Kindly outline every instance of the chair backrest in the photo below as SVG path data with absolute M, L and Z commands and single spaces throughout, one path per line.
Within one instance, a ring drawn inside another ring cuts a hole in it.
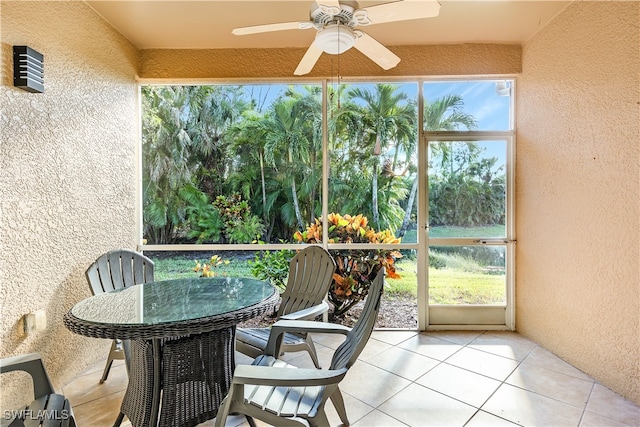
M 318 246 L 310 246 L 303 249 L 294 256 L 290 262 L 289 274 L 285 290 L 281 296 L 281 303 L 277 313 L 278 317 L 320 304 L 327 294 L 336 268 L 334 260 L 326 250 Z
M 364 348 L 373 330 L 377 317 L 384 286 L 385 269 L 381 268 L 374 279 L 371 283 L 369 289 L 361 315 L 355 325 L 347 335 L 345 340 L 337 349 L 334 354 L 331 362 L 330 369 L 337 369 L 348 368 L 353 365 Z
M 125 249 L 120 249 L 108 252 L 99 257 L 86 271 L 86 277 L 92 289 L 93 294 L 97 294 L 134 285 L 150 282 L 154 281 L 154 264 L 152 260 L 145 256 L 137 252 Z

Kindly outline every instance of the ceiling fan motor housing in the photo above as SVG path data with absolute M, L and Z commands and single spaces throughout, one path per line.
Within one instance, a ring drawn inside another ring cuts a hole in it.
M 352 27 L 355 26 L 356 22 L 352 22 L 354 18 L 354 12 L 358 7 L 358 3 L 353 1 L 344 1 L 340 3 L 340 9 L 338 12 L 337 8 L 329 7 L 323 5 L 316 2 L 313 3 L 311 8 L 310 17 L 317 29 L 319 29 L 328 24 L 333 23 L 341 23 Z
M 318 30 L 314 43 L 323 51 L 329 54 L 340 54 L 350 49 L 356 42 L 357 36 L 352 28 L 358 23 L 354 19 L 354 11 L 358 6 L 357 2 L 344 1 L 346 2 L 340 2 L 340 10 L 330 7 L 325 6 L 314 1 L 310 15 L 314 25 Z

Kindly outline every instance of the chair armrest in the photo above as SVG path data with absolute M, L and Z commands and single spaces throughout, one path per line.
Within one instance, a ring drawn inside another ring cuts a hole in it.
M 33 379 L 34 395 L 37 398 L 46 395 L 56 393 L 42 362 L 41 357 L 38 353 L 29 353 L 31 354 L 20 355 L 8 358 L 0 359 L 0 373 L 3 373 L 15 371 L 24 371 L 31 375 Z
M 298 368 L 260 366 L 246 365 L 238 365 L 235 370 L 233 379 L 233 383 L 240 384 L 262 385 L 295 387 L 300 386 L 318 386 L 323 385 L 336 384 L 340 382 L 347 372 L 346 368 L 335 370 L 304 369 Z
M 328 311 L 329 307 L 328 303 L 326 301 L 322 301 L 320 304 L 301 310 L 284 315 L 280 316 L 280 319 L 291 320 L 306 320 L 313 319 L 318 316 L 323 314 Z
M 272 356 L 278 355 L 284 333 L 330 333 L 346 335 L 350 332 L 351 328 L 341 325 L 322 322 L 299 320 L 279 320 L 272 325 L 267 345 L 264 354 Z
M 271 334 L 276 333 L 281 333 L 278 331 L 282 330 L 282 333 L 286 332 L 305 333 L 335 333 L 345 335 L 351 331 L 351 328 L 342 325 L 324 322 L 319 322 L 304 320 L 279 320 L 272 325 L 272 330 Z M 274 328 L 277 332 L 273 332 Z

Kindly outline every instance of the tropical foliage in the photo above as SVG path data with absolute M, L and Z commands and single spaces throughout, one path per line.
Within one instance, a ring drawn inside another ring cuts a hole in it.
M 262 235 L 262 224 L 259 218 L 251 213 L 251 208 L 247 202 L 243 200 L 241 196 L 237 193 L 230 196 L 218 195 L 212 205 L 217 209 L 223 224 L 222 233 L 224 238 L 223 242 L 236 243 L 242 243 L 249 242 L 257 236 Z
M 504 170 L 502 166 L 496 167 L 497 158 L 484 158 L 479 148 L 475 143 L 461 142 L 432 144 L 432 171 L 429 181 L 429 192 L 430 204 L 429 221 L 431 226 L 470 226 L 504 224 L 505 216 L 505 192 L 506 186 Z
M 378 249 L 355 249 L 332 251 L 332 255 L 336 263 L 336 269 L 330 289 L 328 299 L 334 306 L 334 315 L 341 316 L 353 306 L 366 297 L 371 283 L 380 269 L 385 268 L 386 278 L 400 278 L 396 271 L 395 260 L 402 257 L 398 250 Z M 362 215 L 353 216 L 330 213 L 328 217 L 328 243 L 335 243 L 400 244 L 400 239 L 395 237 L 389 230 L 376 231 L 369 226 L 367 218 Z M 322 218 L 317 218 L 313 223 L 307 226 L 305 230 L 296 232 L 293 240 L 303 243 L 322 243 Z
M 417 153 L 417 99 L 397 84 L 340 84 L 328 86 L 327 122 L 323 124 L 322 89 L 320 85 L 277 85 L 147 86 L 142 87 L 142 161 L 144 236 L 148 244 L 195 243 L 250 243 L 256 241 L 275 243 L 288 240 L 295 234 L 298 241 L 318 243 L 323 189 L 323 127 L 327 128 L 329 164 L 327 187 L 329 212 L 358 213 L 354 216 L 331 214 L 330 242 L 395 243 L 416 225 L 418 176 Z M 474 143 L 435 144 L 430 145 L 430 197 L 438 208 L 429 214 L 431 225 L 461 226 L 504 223 L 504 171 Z M 394 251 L 338 251 L 335 257 L 340 269 L 331 297 L 338 313 L 345 311 L 367 293 L 367 281 L 355 280 L 358 276 L 372 277 L 378 267 L 385 266 L 390 277 L 394 274 Z M 446 131 L 476 128 L 476 119 L 465 112 L 462 96 L 451 94 L 424 103 L 424 130 Z M 252 267 L 255 274 L 273 281 L 288 264 L 286 253 L 264 252 Z M 266 264 L 274 264 L 273 272 Z
M 258 252 L 253 260 L 247 261 L 251 267 L 251 274 L 258 279 L 267 281 L 278 288 L 280 291 L 284 291 L 290 267 L 290 262 L 296 252 L 290 250 L 280 250 L 276 251 L 266 251 Z

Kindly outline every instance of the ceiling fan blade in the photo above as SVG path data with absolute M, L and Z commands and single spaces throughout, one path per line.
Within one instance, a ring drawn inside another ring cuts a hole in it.
M 382 68 L 386 70 L 393 68 L 400 62 L 400 58 L 372 37 L 361 31 L 357 31 L 358 37 L 354 45 L 354 47 L 368 57 Z
M 294 72 L 295 75 L 303 75 L 309 73 L 313 68 L 323 52 L 321 49 L 317 47 L 315 43 L 312 43 L 308 49 Z
M 436 0 L 403 0 L 394 2 L 377 5 L 356 10 L 354 14 L 361 20 L 360 16 L 364 13 L 368 19 L 368 23 L 365 21 L 360 23 L 360 25 L 378 24 L 390 22 L 428 18 L 438 16 L 440 8 L 440 3 Z
M 268 32 L 287 30 L 300 29 L 308 29 L 313 27 L 312 23 L 308 21 L 301 21 L 297 22 L 293 22 L 277 23 L 260 25 L 236 28 L 232 30 L 232 34 L 237 35 L 244 35 Z

